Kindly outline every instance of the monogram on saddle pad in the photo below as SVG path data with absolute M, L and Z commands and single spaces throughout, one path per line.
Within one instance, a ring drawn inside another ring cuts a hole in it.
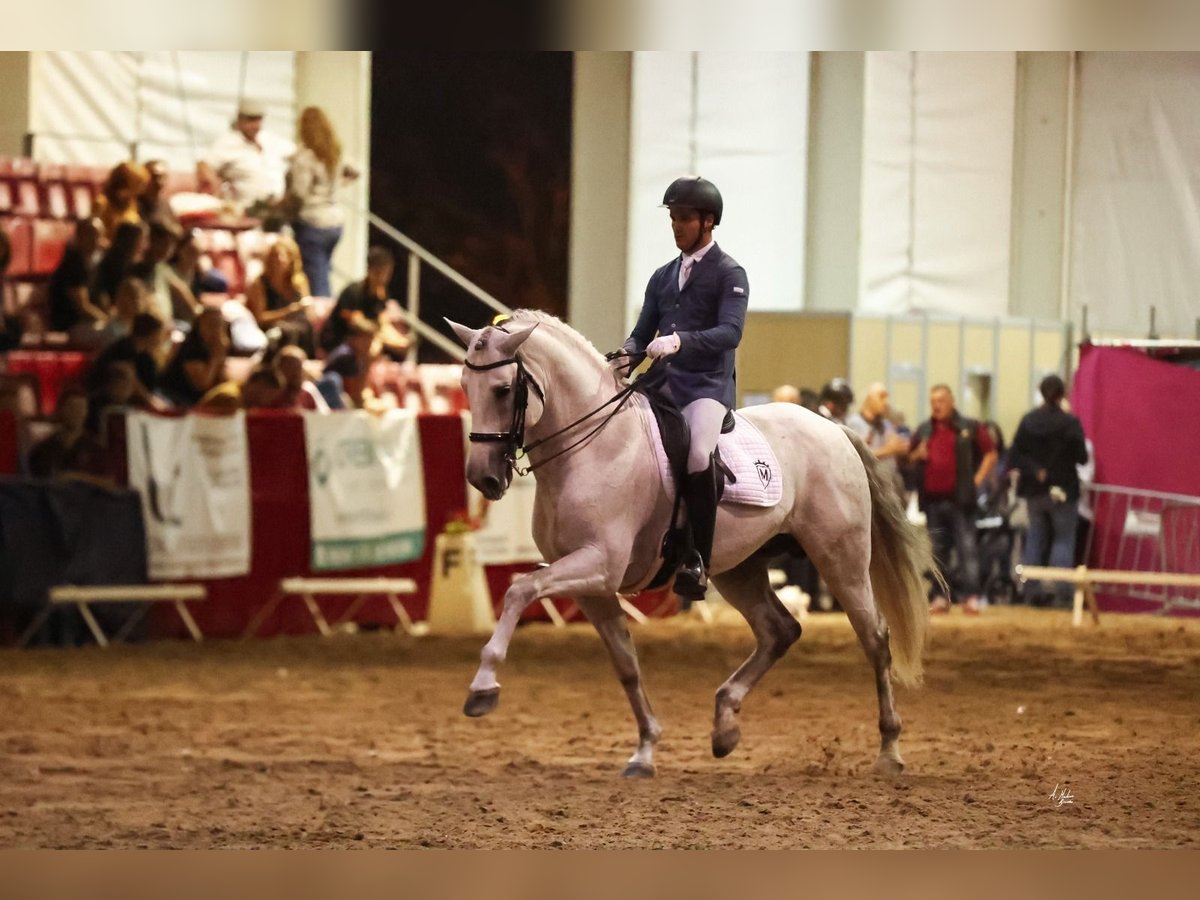
M 718 495 L 722 503 L 769 507 L 777 505 L 782 498 L 783 487 L 779 464 L 774 451 L 760 431 L 736 410 L 728 416 L 717 446 L 719 480 Z M 689 439 L 686 422 L 679 416 L 670 416 L 660 423 L 663 407 L 649 403 L 639 405 L 664 486 L 673 501 L 676 491 L 676 479 L 672 472 L 680 472 L 686 467 Z

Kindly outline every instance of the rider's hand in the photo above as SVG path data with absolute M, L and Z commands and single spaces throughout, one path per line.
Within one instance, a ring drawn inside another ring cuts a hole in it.
M 651 358 L 656 360 L 676 353 L 680 350 L 681 342 L 678 334 L 669 334 L 656 337 L 647 347 L 646 352 Z

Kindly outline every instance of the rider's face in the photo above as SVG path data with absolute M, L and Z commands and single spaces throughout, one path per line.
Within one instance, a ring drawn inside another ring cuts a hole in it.
M 671 223 L 676 245 L 681 251 L 688 252 L 698 249 L 703 245 L 702 236 L 706 233 L 705 226 L 705 219 L 700 212 L 694 209 L 683 207 L 673 207 L 669 209 Z

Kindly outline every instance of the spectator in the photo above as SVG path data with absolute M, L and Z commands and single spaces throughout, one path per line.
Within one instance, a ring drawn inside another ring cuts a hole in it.
M 325 113 L 317 107 L 309 106 L 302 111 L 298 126 L 300 148 L 293 158 L 288 175 L 288 195 L 298 207 L 292 225 L 295 238 L 300 250 L 303 268 L 315 296 L 332 297 L 329 278 L 332 254 L 343 233 L 344 216 L 336 196 L 339 185 L 344 179 L 357 177 L 357 172 L 342 164 L 341 145 Z
M 155 396 L 159 381 L 159 351 L 166 337 L 165 323 L 157 316 L 149 312 L 141 312 L 134 318 L 129 335 L 116 340 L 101 352 L 92 363 L 85 377 L 85 385 L 90 393 L 97 393 L 101 389 L 110 367 L 120 364 L 129 367 L 134 376 L 133 392 L 140 405 L 153 408 L 161 408 L 165 405 Z
M 845 379 L 839 377 L 832 380 L 823 387 L 819 397 L 819 405 L 817 411 L 825 417 L 839 424 L 845 424 L 847 415 L 854 398 L 853 392 Z
M 359 409 L 373 406 L 373 395 L 367 387 L 367 379 L 370 368 L 375 359 L 376 333 L 375 327 L 370 320 L 362 319 L 351 322 L 345 342 L 330 352 L 325 361 L 324 371 L 326 375 L 339 376 L 344 397 L 332 395 L 337 383 L 325 378 L 319 386 L 331 409 L 340 409 L 349 405 Z
M 206 261 L 192 231 L 186 231 L 179 237 L 171 263 L 172 269 L 178 278 L 189 287 L 193 295 L 197 298 L 206 293 L 225 294 L 229 293 L 229 282 L 222 273 L 210 265 L 206 265 Z
M 978 423 L 959 414 L 955 408 L 953 393 L 947 385 L 938 384 L 930 392 L 931 418 L 920 425 L 913 436 L 909 461 L 919 464 L 917 478 L 921 508 L 925 513 L 937 561 L 949 578 L 954 601 L 961 601 L 963 611 L 972 614 L 980 613 L 980 576 L 975 519 L 977 492 L 995 464 L 996 453 L 986 429 Z M 949 611 L 950 599 L 942 595 L 941 585 L 935 582 L 931 612 L 942 613 Z
M 815 391 L 806 387 L 800 389 L 800 394 L 799 405 L 815 413 L 819 413 L 820 405 L 820 395 Z
M 111 171 L 96 200 L 93 213 L 101 221 L 106 236 L 113 240 L 117 229 L 123 223 L 140 224 L 142 220 L 139 205 L 139 197 L 149 181 L 149 177 L 145 167 L 133 162 L 122 162 Z
M 281 407 L 313 410 L 325 412 L 329 411 L 329 405 L 321 391 L 308 375 L 305 366 L 308 357 L 301 348 L 294 346 L 286 346 L 281 349 L 275 359 L 275 366 L 283 383 L 283 389 L 279 403 Z M 339 377 L 333 392 L 341 392 L 341 382 Z
M 59 332 L 69 332 L 81 322 L 99 322 L 108 318 L 105 310 L 95 303 L 90 292 L 90 284 L 95 270 L 103 225 L 98 218 L 90 217 L 77 220 L 73 241 L 68 243 L 58 264 L 49 278 L 47 289 L 50 329 Z
M 323 348 L 328 351 L 345 341 L 352 322 L 365 321 L 371 325 L 383 350 L 394 356 L 401 356 L 410 346 L 410 339 L 395 327 L 384 315 L 388 298 L 388 292 L 395 265 L 392 253 L 385 248 L 376 246 L 368 251 L 366 278 L 347 286 L 341 293 L 334 308 L 322 329 L 321 339 Z
M 784 553 L 770 560 L 768 567 L 784 572 L 785 584 L 797 586 L 809 598 L 808 608 L 813 611 L 835 608 L 833 602 L 823 608 L 820 602 L 822 595 L 820 576 L 814 564 L 803 550 Z M 773 402 L 800 404 L 802 391 L 793 385 L 785 384 L 774 388 L 771 397 Z
M 160 384 L 162 393 L 178 406 L 193 407 L 212 389 L 225 382 L 225 366 L 230 344 L 229 330 L 219 309 L 204 309 L 197 318 L 192 329 L 181 344 L 163 372 Z
M 122 222 L 111 236 L 110 247 L 97 264 L 91 294 L 93 304 L 107 313 L 115 298 L 118 285 L 125 279 L 135 274 L 135 268 L 142 258 L 146 248 L 147 234 L 145 226 L 139 222 Z
M 1068 568 L 1074 565 L 1080 491 L 1080 482 L 1077 467 L 1089 459 L 1081 422 L 1062 408 L 1066 388 L 1063 381 L 1056 373 L 1042 379 L 1039 387 L 1044 403 L 1022 417 L 1015 436 L 1011 452 L 1011 465 L 1019 472 L 1018 495 L 1027 499 L 1028 526 L 1023 555 L 1024 564 Z M 1056 605 L 1070 607 L 1073 589 L 1069 582 L 1055 582 Z M 1026 597 L 1032 597 L 1039 593 L 1042 587 L 1035 580 L 1026 583 Z
M 260 101 L 244 98 L 239 105 L 236 119 L 229 130 L 214 143 L 207 158 L 198 164 L 197 175 L 202 188 L 226 196 L 251 213 L 266 210 L 284 195 L 285 162 L 296 150 L 290 141 L 276 137 L 263 129 L 265 107 Z
M 771 402 L 799 404 L 801 395 L 800 390 L 793 385 L 789 384 L 778 385 L 772 392 L 771 397 Z
M 276 408 L 280 406 L 284 388 L 282 379 L 277 371 L 272 366 L 262 366 L 253 370 L 241 386 L 241 404 L 244 409 L 269 408 Z
M 107 320 L 99 331 L 98 346 L 105 347 L 116 340 L 127 336 L 131 333 L 134 321 L 139 314 L 147 311 L 147 299 L 143 283 L 137 277 L 128 277 L 121 282 L 117 289 L 116 296 Z
M 134 267 L 134 272 L 142 281 L 149 294 L 153 309 L 164 322 L 177 322 L 189 329 L 202 308 L 188 284 L 178 276 L 168 261 L 173 255 L 180 233 L 167 224 L 156 220 L 149 225 L 149 235 L 147 247 L 142 261 Z
M 294 242 L 287 238 L 280 237 L 272 244 L 265 259 L 263 272 L 246 290 L 246 304 L 259 327 L 264 332 L 276 326 L 283 332 L 283 343 L 301 346 L 310 357 L 315 355 L 314 331 L 307 314 L 311 301 L 308 282 L 299 264 L 299 253 Z
M 167 164 L 161 160 L 152 160 L 145 163 L 147 181 L 138 197 L 137 204 L 141 220 L 151 226 L 157 223 L 166 227 L 176 234 L 182 233 L 182 225 L 173 210 L 165 193 L 166 180 L 168 172 Z
M 55 414 L 55 430 L 32 449 L 28 459 L 30 474 L 37 478 L 55 478 L 68 473 L 94 474 L 98 471 L 101 449 L 86 429 L 89 411 L 88 399 L 82 388 L 73 386 L 65 389 L 59 397 Z
M 0 229 L 0 353 L 5 352 L 20 345 L 23 329 L 22 324 L 17 317 L 8 315 L 6 311 L 7 287 L 5 278 L 11 259 L 11 244 L 6 232 Z
M 890 395 L 887 386 L 881 382 L 875 382 L 869 386 L 859 411 L 848 418 L 846 425 L 856 432 L 867 444 L 887 472 L 896 489 L 898 498 L 903 496 L 903 483 L 898 462 L 908 453 L 909 442 L 899 435 L 894 425 L 888 417 Z
M 136 377 L 132 366 L 125 364 L 115 364 L 107 367 L 97 389 L 89 395 L 89 409 L 86 428 L 89 434 L 101 441 L 107 437 L 106 422 L 111 413 L 126 411 L 136 400 Z

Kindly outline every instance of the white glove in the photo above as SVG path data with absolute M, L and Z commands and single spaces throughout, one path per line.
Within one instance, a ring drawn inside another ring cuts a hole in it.
M 656 360 L 676 353 L 680 350 L 681 342 L 678 334 L 669 334 L 657 337 L 647 346 L 646 351 L 647 355 Z

